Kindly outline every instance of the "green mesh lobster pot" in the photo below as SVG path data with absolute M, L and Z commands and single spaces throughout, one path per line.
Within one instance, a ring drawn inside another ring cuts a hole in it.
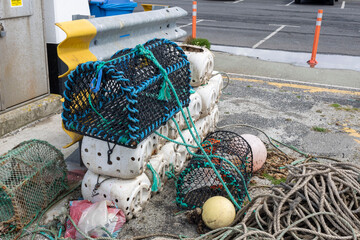
M 148 136 L 166 122 L 183 107 L 188 106 L 190 99 L 190 65 L 183 50 L 174 43 L 165 39 L 155 39 L 131 49 L 125 49 L 118 52 L 108 61 L 88 62 L 80 65 L 68 76 L 68 80 L 65 84 L 63 111 L 62 118 L 66 129 L 84 135 L 136 149 L 137 144 Z M 182 106 L 180 107 L 174 94 L 166 79 L 170 81 Z
M 202 146 L 205 152 L 209 157 L 214 168 L 218 171 L 219 175 L 232 195 L 240 206 L 246 197 L 247 186 L 252 176 L 252 152 L 250 146 L 242 137 L 235 133 L 226 131 L 218 131 L 208 135 L 202 143 Z M 197 152 L 198 156 L 193 157 L 185 169 L 181 173 L 177 181 L 177 202 L 179 206 L 188 209 L 192 209 L 196 207 L 201 207 L 208 198 L 215 196 L 222 196 L 227 197 L 228 195 L 222 183 L 209 162 L 201 155 L 202 151 L 199 149 Z
M 58 196 L 60 192 L 67 188 L 67 172 L 66 167 L 62 153 L 53 146 L 43 141 L 35 140 L 31 140 L 22 143 L 12 150 L 0 157 L 0 239 L 11 239 L 15 237 L 17 232 L 32 220 L 41 210 L 45 208 Z

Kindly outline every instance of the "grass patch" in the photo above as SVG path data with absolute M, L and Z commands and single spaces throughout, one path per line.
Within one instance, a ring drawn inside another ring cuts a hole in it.
M 276 178 L 266 173 L 265 174 L 264 172 L 263 177 L 269 180 L 274 185 L 279 185 L 281 183 L 286 181 L 286 177 L 280 178 L 281 179 L 276 179 Z
M 313 131 L 320 132 L 329 132 L 329 130 L 325 128 L 322 128 L 317 126 L 313 126 L 312 129 Z
M 210 50 L 211 45 L 209 41 L 209 40 L 202 38 L 192 38 L 190 35 L 185 41 L 186 44 L 195 45 L 205 47 Z
M 333 104 L 330 105 L 330 106 L 335 108 L 337 110 L 342 110 L 350 112 L 356 112 L 360 111 L 359 108 L 349 107 L 344 107 L 339 104 L 335 103 Z

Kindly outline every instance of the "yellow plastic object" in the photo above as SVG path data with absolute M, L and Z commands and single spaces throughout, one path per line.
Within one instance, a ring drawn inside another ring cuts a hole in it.
M 77 133 L 66 130 L 63 123 L 62 124 L 62 128 L 65 132 L 65 133 L 71 137 L 72 141 L 72 142 L 64 146 L 63 147 L 63 148 L 67 148 L 71 146 L 77 142 L 81 140 L 82 140 L 83 137 L 84 136 Z
M 65 129 L 64 125 L 62 122 L 62 127 L 66 134 L 67 134 L 71 137 L 72 141 L 72 142 L 64 146 L 63 148 L 67 148 L 71 146 L 82 139 L 83 137 L 83 135 Z M 91 93 L 89 89 L 87 90 L 79 92 L 75 97 L 74 95 L 74 97 L 76 101 L 80 101 L 81 100 L 83 102 L 88 99 L 90 93 L 92 95 L 91 98 L 94 99 L 95 97 L 93 93 Z M 63 98 L 60 100 L 63 102 L 66 100 Z M 82 109 L 78 109 L 78 107 L 77 105 L 76 110 L 80 110 Z M 74 109 L 76 108 L 72 108 L 73 110 L 72 112 L 76 111 Z M 96 102 L 93 103 L 96 104 Z
M 57 50 L 59 58 L 68 66 L 68 71 L 58 77 L 63 77 L 70 73 L 70 71 L 74 70 L 78 64 L 83 63 L 89 61 L 96 61 L 97 59 L 95 55 L 89 51 L 89 47 L 91 40 L 96 36 L 97 32 L 95 26 L 91 24 L 88 20 L 83 19 L 79 20 L 57 23 L 55 24 L 62 29 L 67 35 L 66 39 L 59 44 Z
M 207 227 L 211 229 L 215 229 L 228 226 L 234 221 L 236 213 L 235 208 L 231 201 L 224 197 L 220 196 L 216 196 L 208 199 L 203 205 L 202 218 Z
M 164 8 L 168 8 L 169 7 L 168 5 L 164 5 L 150 4 L 141 4 L 144 9 L 144 11 L 148 11 L 160 9 Z
M 97 59 L 95 55 L 90 52 L 89 48 L 91 40 L 96 36 L 97 32 L 96 28 L 87 20 L 79 20 L 59 23 L 55 24 L 59 27 L 65 32 L 67 36 L 66 39 L 59 44 L 57 50 L 59 58 L 68 66 L 68 71 L 58 77 L 64 77 L 77 67 L 77 65 L 88 61 L 96 61 Z M 71 146 L 82 139 L 83 137 L 82 135 L 66 130 L 62 122 L 62 127 L 66 134 L 70 136 L 72 140 L 72 142 L 62 147 L 67 148 Z

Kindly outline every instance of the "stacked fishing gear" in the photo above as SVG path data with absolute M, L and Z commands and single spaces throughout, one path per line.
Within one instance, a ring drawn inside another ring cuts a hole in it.
M 201 145 L 203 149 L 198 150 L 185 169 L 181 173 L 177 182 L 177 202 L 182 208 L 192 209 L 198 207 L 202 207 L 205 201 L 211 197 L 216 196 L 223 196 L 232 198 L 233 202 L 241 206 L 247 194 L 247 186 L 251 178 L 253 170 L 253 157 L 251 147 L 244 138 L 234 132 L 226 131 L 218 131 L 209 134 L 204 140 Z M 207 155 L 211 161 L 208 161 L 203 154 Z
M 53 146 L 43 141 L 35 140 L 31 140 L 22 143 L 6 154 L 0 157 L 0 239 L 6 240 L 16 238 L 20 234 L 22 229 L 42 210 L 48 206 L 62 191 L 68 188 L 67 181 L 67 172 L 63 154 Z
M 63 120 L 66 129 L 84 135 L 81 145 L 81 155 L 83 163 L 88 169 L 82 183 L 82 194 L 84 198 L 93 202 L 107 200 L 112 202 L 125 213 L 127 219 L 139 216 L 144 206 L 153 194 L 162 190 L 168 176 L 181 171 L 190 155 L 183 143 L 190 145 L 194 144 L 192 133 L 195 130 L 201 139 L 210 131 L 214 130 L 219 117 L 219 112 L 216 104 L 220 96 L 223 80 L 220 74 L 211 75 L 211 79 L 207 79 L 207 84 L 190 91 L 190 76 L 189 63 L 183 50 L 171 41 L 163 39 L 155 39 L 131 49 L 126 49 L 118 52 L 108 61 L 87 62 L 78 66 L 70 75 L 66 85 Z M 196 147 L 191 150 L 196 151 Z

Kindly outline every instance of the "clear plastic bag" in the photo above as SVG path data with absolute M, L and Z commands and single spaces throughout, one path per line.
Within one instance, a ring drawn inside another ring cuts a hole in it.
M 79 229 L 87 235 L 93 238 L 104 237 L 116 237 L 126 220 L 124 213 L 119 209 L 110 206 L 112 203 L 106 200 L 95 203 L 85 200 L 79 201 L 74 201 L 70 203 L 70 215 Z M 64 238 L 79 239 L 84 239 L 85 237 L 77 231 L 70 221 L 68 221 L 66 233 Z

